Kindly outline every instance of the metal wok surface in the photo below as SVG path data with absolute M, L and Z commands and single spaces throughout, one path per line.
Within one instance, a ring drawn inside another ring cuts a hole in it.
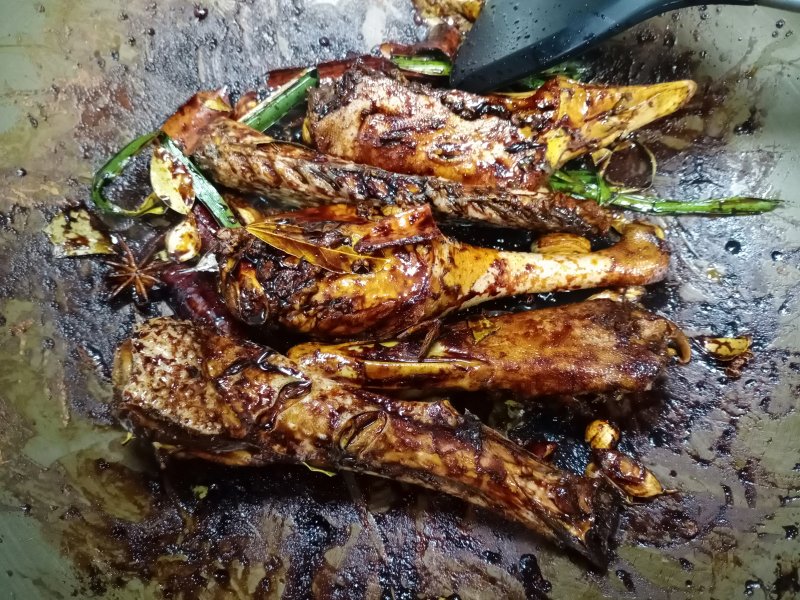
M 695 334 L 754 334 L 755 357 L 737 380 L 699 355 L 688 367 L 671 369 L 662 389 L 630 417 L 620 418 L 629 446 L 680 496 L 628 510 L 615 560 L 605 575 L 538 541 L 535 535 L 449 498 L 353 474 L 330 477 L 300 468 L 233 470 L 196 463 L 169 464 L 159 470 L 147 449 L 128 443 L 110 413 L 109 363 L 115 346 L 143 316 L 129 306 L 104 303 L 103 265 L 93 260 L 54 260 L 42 228 L 57 211 L 86 201 L 91 174 L 121 143 L 151 128 L 197 89 L 229 84 L 235 92 L 257 84 L 264 71 L 366 52 L 382 40 L 411 41 L 424 34 L 408 2 L 352 0 L 206 0 L 207 17 L 179 0 L 2 2 L 0 26 L 0 598 L 226 598 L 233 597 L 406 598 L 429 597 L 491 598 L 800 598 L 800 410 L 800 268 L 800 17 L 745 7 L 690 9 L 652 20 L 594 53 L 598 78 L 622 82 L 695 76 L 704 86 L 693 106 L 644 134 L 660 156 L 658 186 L 661 192 L 713 196 L 747 192 L 784 197 L 785 207 L 767 216 L 730 219 L 665 219 L 675 256 L 669 280 L 653 288 L 647 304 Z M 580 425 L 530 410 L 529 427 L 579 438 Z M 565 443 L 558 462 L 577 469 L 586 458 L 578 444 Z

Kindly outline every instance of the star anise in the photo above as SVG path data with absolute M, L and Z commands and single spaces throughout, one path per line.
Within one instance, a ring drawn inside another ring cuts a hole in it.
M 109 299 L 113 299 L 126 290 L 130 289 L 136 304 L 141 305 L 149 303 L 149 292 L 153 287 L 161 282 L 159 275 L 161 270 L 169 263 L 164 261 L 153 261 L 155 247 L 146 254 L 142 259 L 138 260 L 129 246 L 123 239 L 118 240 L 120 261 L 105 261 L 113 270 L 106 276 L 115 286 L 110 294 Z

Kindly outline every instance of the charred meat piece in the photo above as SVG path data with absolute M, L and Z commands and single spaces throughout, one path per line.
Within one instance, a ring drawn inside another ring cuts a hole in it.
M 337 80 L 310 91 L 307 125 L 307 140 L 323 153 L 401 173 L 440 177 L 465 184 L 535 191 L 547 185 L 549 175 L 574 157 L 608 146 L 633 131 L 680 108 L 694 93 L 696 86 L 692 81 L 678 81 L 644 86 L 610 87 L 579 83 L 562 77 L 554 78 L 535 92 L 508 95 L 480 96 L 456 90 L 438 89 L 356 66 Z
M 220 288 L 230 311 L 238 318 L 253 326 L 271 322 L 320 338 L 356 338 L 385 339 L 420 323 L 493 299 L 523 294 L 617 286 L 642 285 L 662 279 L 669 265 L 669 256 L 661 231 L 650 225 L 636 223 L 626 226 L 618 243 L 607 249 L 585 253 L 531 253 L 502 251 L 476 247 L 445 237 L 434 225 L 427 205 L 378 220 L 360 217 L 356 208 L 341 205 L 275 216 L 247 227 L 248 231 L 230 230 L 221 231 Z
M 351 342 L 336 345 L 302 344 L 291 349 L 288 355 L 306 371 L 369 388 L 390 390 L 405 389 L 486 391 L 510 392 L 521 398 L 648 390 L 670 361 L 668 346 L 674 342 L 683 360 L 689 360 L 690 348 L 685 336 L 672 322 L 629 304 L 607 300 L 592 300 L 575 304 L 498 316 L 482 316 L 445 325 L 437 336 L 420 335 L 375 343 Z
M 564 231 L 587 235 L 603 235 L 612 225 L 611 213 L 591 201 L 579 201 L 563 194 L 541 191 L 506 191 L 488 187 L 470 186 L 436 177 L 400 174 L 321 154 L 304 146 L 275 140 L 233 120 L 221 118 L 208 125 L 193 148 L 195 162 L 217 183 L 238 191 L 257 193 L 282 200 L 295 206 L 313 206 L 342 202 L 352 203 L 369 202 L 381 205 L 410 206 L 429 203 L 438 215 L 536 231 Z
M 231 465 L 305 464 L 326 469 L 343 469 L 372 474 L 446 492 L 518 522 L 601 565 L 607 561 L 608 540 L 616 525 L 618 496 L 605 481 L 571 474 L 550 466 L 473 419 L 461 416 L 447 402 L 425 403 L 398 401 L 341 385 L 321 377 L 302 373 L 292 361 L 268 348 L 218 334 L 183 321 L 160 317 L 143 324 L 116 352 L 113 375 L 118 412 L 123 422 L 136 432 L 162 444 L 180 456 L 196 457 Z

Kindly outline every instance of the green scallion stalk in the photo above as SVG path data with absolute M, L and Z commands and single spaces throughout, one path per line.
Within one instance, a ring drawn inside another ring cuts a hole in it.
M 765 199 L 741 196 L 733 196 L 727 198 L 683 201 L 659 198 L 625 190 L 608 184 L 599 173 L 586 170 L 559 170 L 550 177 L 550 188 L 580 198 L 593 200 L 602 205 L 610 205 L 638 212 L 667 215 L 698 215 L 721 216 L 764 213 L 773 210 L 780 205 L 781 201 L 776 199 Z
M 585 77 L 589 69 L 585 64 L 575 61 L 566 61 L 555 66 L 549 68 L 541 72 L 524 78 L 512 86 L 523 90 L 535 90 L 539 88 L 549 80 L 557 76 L 561 76 L 580 81 Z
M 419 55 L 395 55 L 391 57 L 391 62 L 402 70 L 429 76 L 438 77 L 436 76 L 449 77 L 452 70 L 452 65 L 449 59 L 431 55 L 421 54 Z
M 241 118 L 240 121 L 254 129 L 263 132 L 282 118 L 293 108 L 301 102 L 305 100 L 309 89 L 318 85 L 319 81 L 319 76 L 316 69 L 307 69 L 295 79 L 275 91 L 257 105 Z
M 127 217 L 137 217 L 149 214 L 163 214 L 167 208 L 150 194 L 141 205 L 134 209 L 125 209 L 110 201 L 103 193 L 104 188 L 121 174 L 131 159 L 137 155 L 158 137 L 159 131 L 155 131 L 143 135 L 128 143 L 96 172 L 93 179 L 91 189 L 91 197 L 94 203 L 103 211 L 110 214 Z
M 759 214 L 772 211 L 780 205 L 780 200 L 738 196 L 734 196 L 718 199 L 708 199 L 693 201 L 687 201 L 669 200 L 633 194 L 617 194 L 610 203 L 615 206 L 638 212 L 668 215 L 688 215 L 727 216 L 753 214 Z
M 156 139 L 170 155 L 190 172 L 196 197 L 212 214 L 222 227 L 236 227 L 240 226 L 236 216 L 216 189 L 168 136 L 160 131 L 155 131 L 139 137 L 128 144 L 112 157 L 94 176 L 91 197 L 96 206 L 104 212 L 121 216 L 136 217 L 148 214 L 163 214 L 167 208 L 151 194 L 142 205 L 133 210 L 123 209 L 112 202 L 103 195 L 103 188 L 120 175 L 130 160 Z M 319 77 L 316 69 L 308 69 L 295 79 L 276 91 L 246 114 L 241 121 L 252 128 L 263 131 L 285 116 L 289 111 L 306 98 L 308 89 L 319 84 Z
M 437 54 L 421 54 L 417 55 L 395 55 L 391 56 L 391 62 L 402 70 L 428 76 L 439 77 L 449 77 L 452 71 L 452 64 L 450 60 Z M 588 68 L 584 64 L 574 61 L 568 61 L 522 79 L 511 87 L 516 90 L 533 91 L 537 89 L 550 79 L 557 76 L 563 76 L 578 80 L 586 75 Z

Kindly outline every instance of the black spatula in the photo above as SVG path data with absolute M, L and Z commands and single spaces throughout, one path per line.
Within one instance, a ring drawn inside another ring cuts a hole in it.
M 670 10 L 704 4 L 715 4 L 706 0 L 487 0 L 484 8 L 457 55 L 451 81 L 454 86 L 476 92 L 488 91 L 513 82 L 527 75 L 538 72 L 576 55 L 590 46 L 650 17 Z M 724 4 L 767 6 L 800 12 L 800 0 L 730 0 Z

